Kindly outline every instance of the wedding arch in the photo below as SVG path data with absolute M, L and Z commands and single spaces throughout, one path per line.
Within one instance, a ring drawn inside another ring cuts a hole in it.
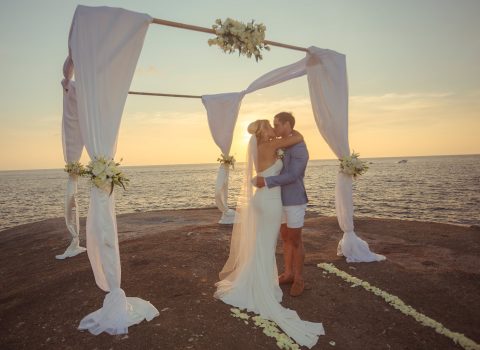
M 71 26 L 68 44 L 69 51 L 63 69 L 65 79 L 61 82 L 64 88 L 62 127 L 62 134 L 64 157 L 67 164 L 78 162 L 84 147 L 91 159 L 113 159 L 115 155 L 119 128 L 125 102 L 148 27 L 153 23 L 213 33 L 210 29 L 156 19 L 147 15 L 118 8 L 81 6 L 76 7 Z M 243 91 L 199 96 L 130 92 L 134 94 L 201 98 L 206 109 L 208 124 L 213 138 L 223 155 L 229 156 L 234 130 L 243 97 L 248 93 L 306 75 L 314 117 L 319 131 L 336 156 L 340 158 L 350 155 L 348 136 L 348 91 L 345 56 L 334 51 L 315 47 L 303 48 L 269 41 L 265 41 L 271 45 L 304 51 L 307 55 L 297 62 L 274 70 L 263 75 L 254 81 Z M 121 272 L 114 195 L 100 186 L 92 186 L 86 226 L 87 251 L 97 285 L 107 293 L 102 308 L 86 316 L 80 323 L 79 328 L 88 330 L 95 335 L 105 331 L 111 334 L 128 333 L 128 327 L 145 319 L 150 320 L 158 315 L 158 310 L 147 301 L 138 298 L 126 297 L 121 287 Z M 337 254 L 345 256 L 348 262 L 366 262 L 384 260 L 383 256 L 371 252 L 367 243 L 355 235 L 353 221 L 352 176 L 339 171 L 336 186 L 336 213 L 343 236 L 338 245 Z M 68 179 L 65 196 L 65 218 L 67 227 L 72 236 L 72 240 L 65 253 L 56 257 L 60 259 L 74 256 L 86 250 L 79 243 L 79 223 L 76 199 L 78 176 L 71 172 Z M 227 198 L 228 184 L 228 168 L 220 164 L 216 187 L 216 202 L 223 215 L 221 222 L 232 220 L 234 211 L 228 208 Z

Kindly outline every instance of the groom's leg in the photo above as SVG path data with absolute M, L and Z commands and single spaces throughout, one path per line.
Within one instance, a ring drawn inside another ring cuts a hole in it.
M 302 229 L 304 225 L 304 218 L 307 205 L 296 205 L 287 208 L 287 222 L 288 230 L 287 235 L 292 248 L 294 282 L 290 291 L 290 295 L 294 296 L 298 296 L 302 294 L 304 289 L 303 269 L 305 256 L 304 248 L 302 238 Z
M 283 250 L 284 256 L 284 272 L 280 275 L 279 280 L 280 284 L 292 282 L 294 273 L 293 270 L 293 246 L 289 238 L 289 229 L 287 228 L 287 224 L 282 224 L 280 230 L 282 241 Z
M 291 288 L 290 293 L 291 296 L 299 296 L 303 293 L 304 289 L 303 269 L 305 256 L 302 238 L 301 236 L 302 228 L 289 228 L 289 236 L 292 243 L 293 248 L 294 282 Z
M 302 237 L 302 227 L 298 228 L 289 228 L 289 234 L 292 246 L 293 256 L 293 261 L 294 279 L 295 281 L 299 280 L 303 280 L 303 270 L 305 255 L 303 242 Z

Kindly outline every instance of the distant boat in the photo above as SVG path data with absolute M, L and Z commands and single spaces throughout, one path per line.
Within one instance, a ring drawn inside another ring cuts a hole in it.
M 403 159 L 403 160 L 398 161 L 399 164 L 406 163 L 407 163 L 408 160 Z

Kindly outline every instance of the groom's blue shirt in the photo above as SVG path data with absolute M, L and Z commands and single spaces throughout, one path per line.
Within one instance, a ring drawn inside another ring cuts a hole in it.
M 282 203 L 284 206 L 299 205 L 305 204 L 309 201 L 305 190 L 304 181 L 305 171 L 309 158 L 309 154 L 305 143 L 303 141 L 286 149 L 283 161 L 283 167 L 279 175 L 267 177 L 265 179 L 266 186 L 269 188 L 281 186 Z

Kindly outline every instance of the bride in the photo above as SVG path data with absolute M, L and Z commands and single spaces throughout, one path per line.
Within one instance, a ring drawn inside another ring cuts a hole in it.
M 268 120 L 258 120 L 248 125 L 248 131 L 251 135 L 247 155 L 246 172 L 243 182 L 243 187 L 237 203 L 237 215 L 231 238 L 230 255 L 225 265 L 219 275 L 220 280 L 216 285 L 217 289 L 214 296 L 226 303 L 258 314 L 262 317 L 274 321 L 289 336 L 302 346 L 312 347 L 317 343 L 319 335 L 324 335 L 323 325 L 301 320 L 295 311 L 283 307 L 280 303 L 282 299 L 282 291 L 279 286 L 275 255 L 276 245 L 281 223 L 282 205 L 280 187 L 255 189 L 252 184 L 253 171 L 263 177 L 279 175 L 283 165 L 282 159 L 277 159 L 277 149 L 291 146 L 304 140 L 302 135 L 295 131 L 288 138 L 276 139 L 274 131 Z

